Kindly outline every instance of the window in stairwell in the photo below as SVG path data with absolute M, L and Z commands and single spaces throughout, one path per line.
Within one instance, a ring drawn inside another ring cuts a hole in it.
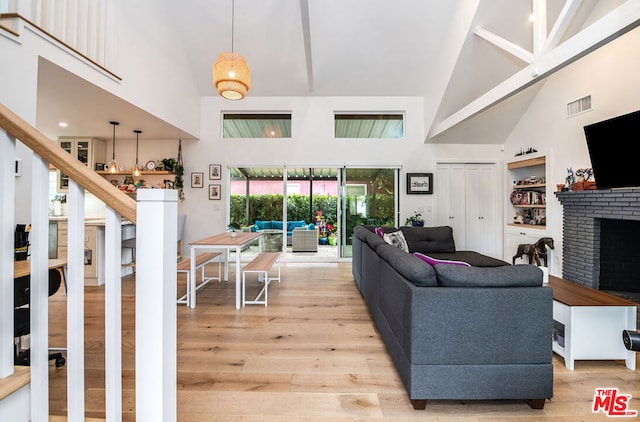
M 334 115 L 334 122 L 335 138 L 368 139 L 403 139 L 404 135 L 404 114 L 399 112 L 397 113 L 348 113 L 336 112 Z
M 223 138 L 291 138 L 291 113 L 280 113 L 276 114 L 258 113 L 223 113 L 222 125 L 223 133 Z

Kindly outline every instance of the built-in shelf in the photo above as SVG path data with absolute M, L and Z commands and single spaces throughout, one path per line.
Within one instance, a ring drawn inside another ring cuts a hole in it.
M 522 189 L 539 188 L 546 187 L 546 184 L 544 183 L 541 183 L 537 184 L 527 184 L 515 185 L 514 184 L 513 189 Z
M 118 175 L 132 175 L 132 170 L 124 171 L 120 171 L 113 173 L 107 170 L 99 170 L 101 171 L 96 171 L 97 174 L 105 176 Z M 157 171 L 153 170 L 155 171 L 141 171 L 141 175 L 172 175 L 176 174 L 174 172 L 164 171 Z
M 522 224 L 512 223 L 508 223 L 507 226 L 514 227 L 522 228 L 543 230 L 546 229 L 546 225 L 540 225 Z
M 513 205 L 514 208 L 529 209 L 542 209 L 546 208 L 546 205 L 530 205 L 524 204 L 526 205 Z
M 527 167 L 539 165 L 544 165 L 546 162 L 546 156 L 538 157 L 507 163 L 507 167 L 509 171 L 510 170 Z

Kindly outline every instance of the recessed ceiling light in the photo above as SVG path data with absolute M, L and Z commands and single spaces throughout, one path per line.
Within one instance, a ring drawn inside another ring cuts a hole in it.
M 58 126 L 64 128 L 68 127 L 68 126 L 67 122 L 64 122 L 62 121 L 58 123 Z

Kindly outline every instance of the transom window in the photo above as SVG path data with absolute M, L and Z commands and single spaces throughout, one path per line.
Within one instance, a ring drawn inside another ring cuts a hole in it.
M 355 138 L 378 139 L 402 139 L 404 135 L 404 115 L 401 113 L 385 113 L 370 114 L 360 113 L 335 113 L 335 138 Z
M 249 114 L 223 113 L 223 138 L 291 138 L 291 113 L 273 114 L 267 114 L 253 113 Z

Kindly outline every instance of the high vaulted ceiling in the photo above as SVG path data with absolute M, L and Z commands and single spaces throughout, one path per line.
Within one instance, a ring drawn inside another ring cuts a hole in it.
M 580 31 L 625 3 L 637 6 L 638 0 L 407 0 L 386 1 L 382 0 L 235 0 L 234 51 L 244 56 L 251 70 L 251 88 L 248 95 L 257 97 L 298 96 L 416 96 L 425 98 L 425 110 L 437 110 L 436 119 L 427 142 L 484 143 L 502 143 L 528 105 L 536 91 L 534 82 L 586 54 L 612 38 L 602 31 L 604 40 L 587 40 L 562 50 L 560 59 L 548 60 L 549 52 L 535 35 L 535 26 L 529 19 L 536 5 L 545 5 L 546 25 L 542 39 L 554 34 L 556 21 L 566 22 L 553 48 L 572 38 L 580 39 Z M 212 83 L 211 68 L 219 53 L 231 50 L 232 18 L 232 0 L 193 0 L 186 2 L 158 0 L 158 7 L 164 7 L 173 24 L 168 30 L 174 31 L 184 47 L 201 96 L 217 95 Z M 73 108 L 80 114 L 86 111 L 67 85 L 65 99 L 58 98 L 57 108 Z M 57 120 L 38 114 L 38 127 L 51 136 L 55 136 Z M 100 118 L 96 110 L 96 124 L 94 135 L 110 137 L 110 128 L 103 123 L 111 117 Z M 166 131 L 173 137 L 177 129 L 147 116 L 156 129 L 155 133 Z M 42 93 L 50 92 L 57 81 L 42 74 Z M 618 35 L 637 25 L 639 16 L 631 18 L 634 24 L 613 31 Z M 110 95 L 96 90 L 95 95 Z

